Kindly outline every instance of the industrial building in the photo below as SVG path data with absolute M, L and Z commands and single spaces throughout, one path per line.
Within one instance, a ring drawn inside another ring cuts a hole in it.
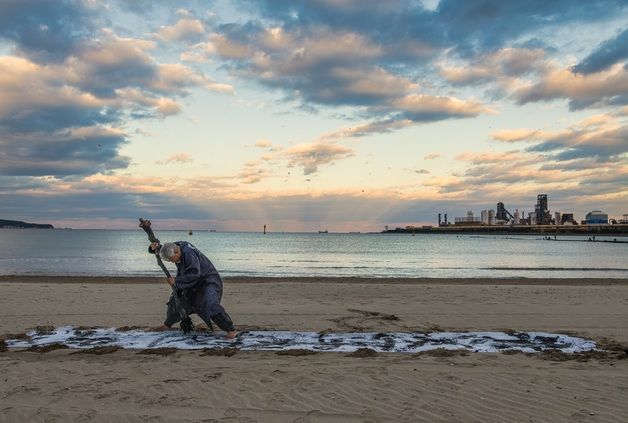
M 576 224 L 573 213 L 562 213 L 560 221 L 557 220 L 556 223 L 562 225 L 572 225 Z
M 573 213 L 565 213 L 556 211 L 553 215 L 548 209 L 548 194 L 538 194 L 536 203 L 533 212 L 529 212 L 526 219 L 525 212 L 520 213 L 517 208 L 513 215 L 506 209 L 503 202 L 498 202 L 496 206 L 496 210 L 481 210 L 480 214 L 480 218 L 475 217 L 472 211 L 468 211 L 466 217 L 455 217 L 455 226 L 478 226 L 529 225 L 578 225 Z M 624 214 L 622 219 L 609 219 L 607 214 L 599 210 L 594 210 L 586 215 L 586 219 L 581 222 L 582 225 L 602 225 L 611 223 L 614 224 L 628 224 L 628 214 Z M 439 227 L 452 225 L 447 220 L 447 213 L 443 223 L 439 212 L 438 217 Z
M 466 217 L 456 217 L 455 220 L 455 226 L 468 226 L 481 225 L 482 223 L 480 219 L 481 218 L 474 217 L 473 212 L 474 211 L 468 211 Z
M 538 225 L 547 225 L 551 224 L 551 215 L 548 209 L 548 201 L 547 194 L 537 194 L 537 202 L 535 206 L 535 217 L 534 222 Z
M 481 213 L 481 221 L 484 225 L 488 225 L 489 224 L 488 211 L 486 210 L 482 210 Z
M 497 221 L 507 222 L 511 219 L 515 220 L 514 219 L 514 216 L 507 210 L 505 209 L 504 204 L 505 203 L 499 202 L 497 204 L 497 210 L 496 215 L 495 217 Z
M 602 212 L 602 211 L 598 210 L 594 210 L 587 214 L 585 218 L 585 221 L 587 225 L 594 224 L 608 224 L 608 214 Z

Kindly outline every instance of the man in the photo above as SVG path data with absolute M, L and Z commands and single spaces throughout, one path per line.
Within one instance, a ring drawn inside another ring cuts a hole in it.
M 209 259 L 190 243 L 182 241 L 171 243 L 165 243 L 160 250 L 160 255 L 162 259 L 176 264 L 177 270 L 177 276 L 167 278 L 167 284 L 183 291 L 193 309 L 210 328 L 212 320 L 221 329 L 228 333 L 226 337 L 230 339 L 236 337 L 236 330 L 230 317 L 220 303 L 222 296 L 223 282 L 218 272 Z M 181 320 L 180 316 L 175 307 L 174 291 L 167 304 L 167 311 L 164 329 L 170 329 L 172 325 Z M 151 243 L 149 250 L 152 254 L 158 247 L 158 243 Z

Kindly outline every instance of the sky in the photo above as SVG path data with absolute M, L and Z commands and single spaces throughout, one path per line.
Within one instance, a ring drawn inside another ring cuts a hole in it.
M 537 194 L 548 194 L 549 210 L 575 214 L 576 220 L 595 209 L 619 218 L 628 211 L 628 3 L 624 0 L 505 1 L 501 0 L 179 0 L 0 0 L 0 217 L 77 228 L 134 228 L 138 217 L 149 218 L 163 228 L 259 231 L 266 224 L 269 231 L 380 231 L 385 227 L 436 224 L 438 213 L 447 213 L 450 219 L 504 204 L 508 211 L 533 212 Z

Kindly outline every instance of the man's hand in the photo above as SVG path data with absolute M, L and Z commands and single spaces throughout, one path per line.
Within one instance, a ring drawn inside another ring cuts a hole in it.
M 167 282 L 170 286 L 174 286 L 175 282 L 175 278 L 173 277 L 169 277 L 167 278 Z
M 159 246 L 159 243 L 155 242 L 152 242 L 150 245 L 151 250 L 154 252 L 156 251 Z

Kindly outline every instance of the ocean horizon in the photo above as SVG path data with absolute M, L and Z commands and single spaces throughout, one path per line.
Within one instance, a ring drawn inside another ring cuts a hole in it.
M 353 233 L 270 232 L 265 235 L 260 232 L 215 232 L 196 230 L 190 236 L 187 230 L 157 230 L 156 236 L 163 242 L 183 240 L 194 244 L 209 257 L 223 276 L 286 277 L 333 277 L 478 278 L 628 278 L 625 258 L 628 254 L 628 244 L 608 242 L 587 242 L 587 236 L 559 236 L 559 240 L 572 242 L 554 242 L 539 235 L 470 235 Z M 135 230 L 103 229 L 1 229 L 0 234 L 0 275 L 85 276 L 162 276 L 153 256 L 147 253 L 148 240 L 144 232 L 139 229 Z M 598 237 L 598 241 L 611 241 L 615 238 L 626 241 L 628 237 Z

